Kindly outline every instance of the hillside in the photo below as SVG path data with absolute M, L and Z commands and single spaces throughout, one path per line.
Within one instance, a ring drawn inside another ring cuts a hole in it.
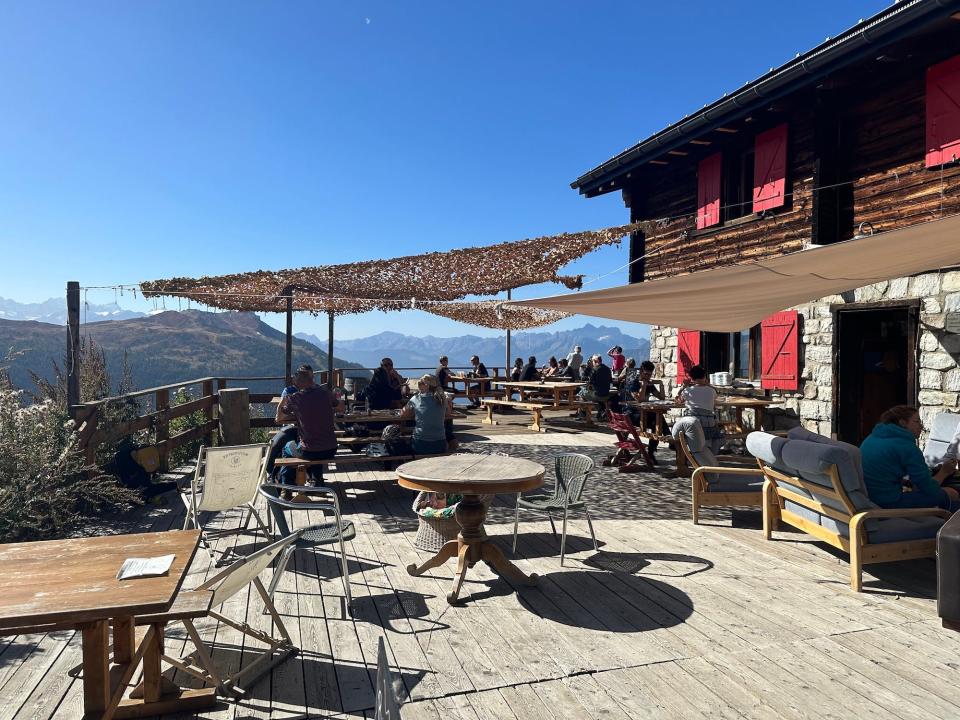
M 188 310 L 163 312 L 152 316 L 83 324 L 81 331 L 104 349 L 111 378 L 116 382 L 120 378 L 123 354 L 126 349 L 135 385 L 141 389 L 206 376 L 278 376 L 283 374 L 285 338 L 283 333 L 265 324 L 252 313 L 216 313 Z M 12 360 L 0 361 L 8 367 L 13 383 L 22 388 L 31 388 L 30 369 L 49 380 L 53 377 L 52 361 L 56 360 L 62 367 L 65 349 L 66 330 L 64 326 L 32 321 L 13 321 L 0 319 L 0 356 L 10 353 Z M 308 362 L 320 370 L 327 366 L 327 354 L 308 342 L 296 338 L 293 347 L 293 366 Z M 349 363 L 336 359 L 337 367 L 358 367 Z
M 444 338 L 431 336 L 417 337 L 387 331 L 365 338 L 337 341 L 337 351 L 352 361 L 368 367 L 376 367 L 383 356 L 390 356 L 397 367 L 435 368 L 440 355 L 448 355 L 452 366 L 467 366 L 471 355 L 476 354 L 489 366 L 502 366 L 504 361 L 504 337 L 482 337 L 471 335 Z M 585 355 L 596 353 L 604 354 L 614 345 L 620 345 L 628 357 L 635 357 L 639 362 L 649 357 L 649 340 L 625 335 L 617 327 L 595 326 L 589 323 L 580 328 L 553 332 L 513 332 L 511 339 L 511 352 L 514 358 L 534 355 L 543 363 L 551 356 L 564 357 L 579 343 Z M 325 342 L 318 337 L 298 332 L 297 337 L 318 345 Z

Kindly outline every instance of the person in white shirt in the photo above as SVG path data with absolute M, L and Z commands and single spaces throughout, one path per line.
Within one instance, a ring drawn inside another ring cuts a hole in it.
M 572 352 L 568 354 L 567 359 L 568 366 L 574 369 L 574 371 L 579 371 L 583 362 L 583 358 L 581 350 L 581 346 L 578 345 L 574 347 Z
M 683 382 L 677 398 L 678 404 L 684 406 L 681 415 L 697 417 L 703 429 L 705 438 L 708 442 L 722 439 L 722 433 L 718 425 L 715 410 L 717 391 L 708 382 L 707 372 L 701 365 L 694 365 L 688 370 L 687 377 Z

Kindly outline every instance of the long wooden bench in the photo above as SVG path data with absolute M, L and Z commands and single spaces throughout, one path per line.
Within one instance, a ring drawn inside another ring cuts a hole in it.
M 338 454 L 332 458 L 319 460 L 308 460 L 300 458 L 278 458 L 274 464 L 279 467 L 296 467 L 296 485 L 305 485 L 307 478 L 307 469 L 311 467 L 322 467 L 326 469 L 332 464 L 338 467 L 347 465 L 351 466 L 358 465 L 363 465 L 376 462 L 392 462 L 396 461 L 405 462 L 415 459 L 413 454 L 373 456 L 362 454 Z
M 514 408 L 528 410 L 532 413 L 533 423 L 528 427 L 536 432 L 540 432 L 544 430 L 542 412 L 544 408 L 552 407 L 552 405 L 537 403 L 515 401 L 509 400 L 498 400 L 484 399 L 481 404 L 487 411 L 487 416 L 480 421 L 484 424 L 496 425 L 497 423 L 493 417 L 493 409 L 496 407 L 505 408 Z
M 584 415 L 583 420 L 586 425 L 591 426 L 595 424 L 593 420 L 593 414 L 597 408 L 597 401 L 575 401 L 569 405 L 575 408 L 579 411 L 582 411 Z M 579 415 L 576 412 L 574 416 Z

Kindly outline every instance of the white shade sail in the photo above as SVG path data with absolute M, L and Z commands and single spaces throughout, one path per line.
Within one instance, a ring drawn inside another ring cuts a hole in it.
M 960 214 L 870 236 L 766 259 L 607 289 L 518 301 L 514 304 L 610 319 L 706 331 L 733 332 L 751 327 L 774 313 L 808 301 L 879 282 L 960 264 Z

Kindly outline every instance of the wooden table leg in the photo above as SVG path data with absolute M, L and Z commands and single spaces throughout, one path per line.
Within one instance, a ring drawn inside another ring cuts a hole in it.
M 111 697 L 109 665 L 109 621 L 103 620 L 82 627 L 82 656 L 85 718 L 99 718 L 107 708 Z
M 125 664 L 131 662 L 135 651 L 135 626 L 134 619 L 129 617 L 123 618 L 116 618 L 112 620 L 113 636 L 114 662 L 120 664 Z

